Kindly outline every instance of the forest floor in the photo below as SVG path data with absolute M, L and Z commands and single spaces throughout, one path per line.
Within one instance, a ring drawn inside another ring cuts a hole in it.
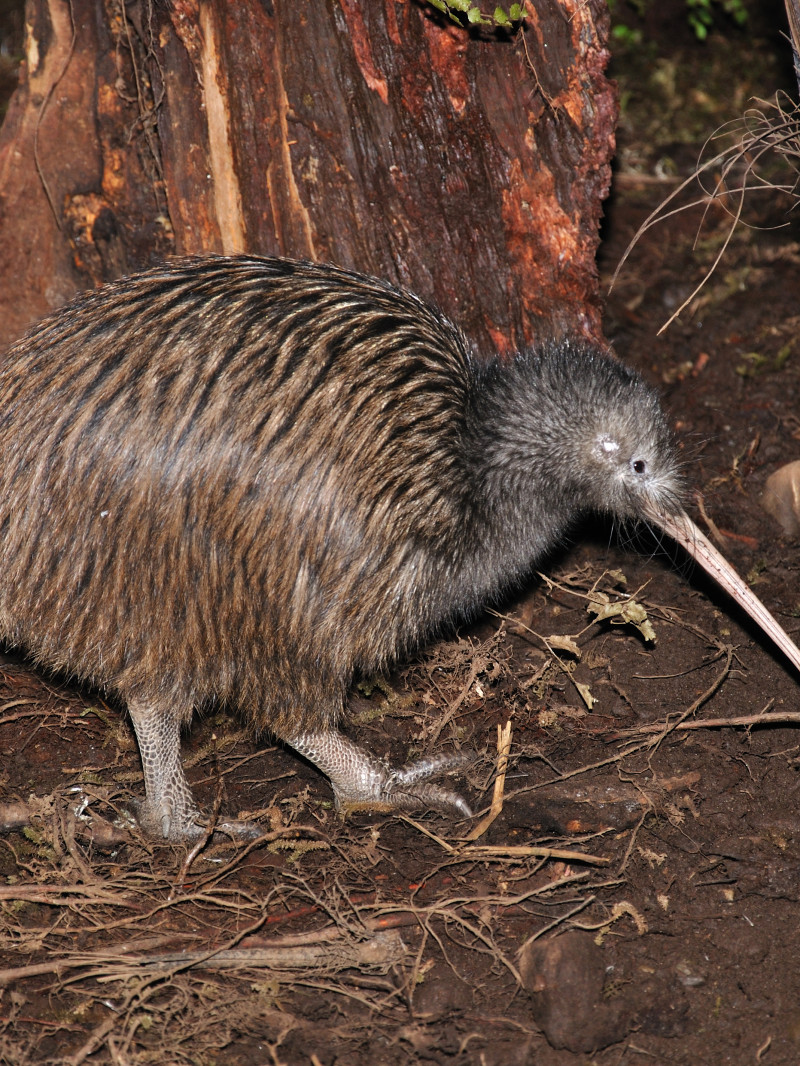
M 255 815 L 270 835 L 254 848 L 208 845 L 197 855 L 149 844 L 111 825 L 127 796 L 142 790 L 134 736 L 125 718 L 94 695 L 55 684 L 9 658 L 0 668 L 0 738 L 3 817 L 31 823 L 0 838 L 0 1063 L 382 1066 L 420 1063 L 499 1066 L 797 1064 L 800 1058 L 800 731 L 790 720 L 754 720 L 798 712 L 797 675 L 713 585 L 674 552 L 641 537 L 627 544 L 595 520 L 524 594 L 354 698 L 352 731 L 373 751 L 400 763 L 415 753 L 459 746 L 481 753 L 463 783 L 476 808 L 492 797 L 499 731 L 511 723 L 503 808 L 483 832 L 438 818 L 360 814 L 339 820 L 325 779 L 288 751 L 254 741 L 228 716 L 197 720 L 184 748 L 190 780 L 204 806 Z M 691 295 L 729 234 L 733 196 L 701 213 L 682 212 L 643 234 L 608 297 L 606 329 L 620 356 L 658 386 L 684 445 L 691 513 L 792 635 L 800 634 L 800 546 L 760 506 L 765 478 L 800 455 L 800 215 L 787 216 L 787 201 L 772 193 L 752 197 L 717 269 L 696 296 Z M 685 31 L 667 57 L 647 41 L 615 64 L 623 95 L 619 164 L 600 261 L 605 288 L 639 224 L 692 170 L 705 136 L 786 81 L 774 35 L 730 34 L 697 45 Z M 599 592 L 610 602 L 641 604 L 656 636 L 648 641 L 634 625 L 592 621 Z M 689 307 L 658 337 L 663 322 L 690 296 Z

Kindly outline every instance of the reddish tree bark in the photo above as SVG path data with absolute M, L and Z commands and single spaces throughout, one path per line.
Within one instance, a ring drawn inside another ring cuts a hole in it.
M 163 6 L 148 0 L 28 0 L 26 64 L 0 136 L 0 343 L 11 340 L 30 322 L 76 291 L 173 253 L 253 251 L 332 261 L 402 282 L 445 308 L 482 348 L 510 349 L 544 333 L 576 332 L 597 338 L 601 332 L 594 260 L 602 199 L 608 190 L 616 97 L 603 75 L 608 18 L 604 0 L 535 0 L 523 30 L 511 38 L 469 35 L 417 0 L 321 0 L 306 6 L 283 0 L 174 0 Z

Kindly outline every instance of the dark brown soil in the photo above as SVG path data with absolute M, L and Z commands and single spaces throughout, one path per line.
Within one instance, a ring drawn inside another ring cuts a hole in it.
M 460 745 L 480 753 L 465 786 L 478 807 L 492 795 L 497 727 L 512 723 L 511 752 L 503 811 L 477 841 L 464 840 L 472 825 L 366 814 L 338 820 L 326 781 L 290 753 L 254 742 L 222 715 L 197 722 L 184 748 L 197 794 L 209 808 L 254 812 L 274 839 L 250 850 L 210 846 L 189 861 L 179 849 L 153 847 L 109 824 L 141 786 L 136 746 L 125 719 L 95 696 L 50 683 L 18 661 L 0 667 L 0 813 L 31 822 L 0 837 L 0 996 L 0 1063 L 346 1064 L 353 1066 L 435 1063 L 559 1066 L 647 1064 L 800 1063 L 800 733 L 793 723 L 645 732 L 688 713 L 687 723 L 798 712 L 797 677 L 743 616 L 675 551 L 593 522 L 563 553 L 521 596 L 380 684 L 356 693 L 352 729 L 373 750 L 400 762 L 417 752 Z M 800 555 L 758 503 L 767 475 L 800 455 L 800 216 L 774 193 L 748 203 L 748 221 L 772 228 L 739 228 L 707 285 L 660 338 L 656 331 L 708 271 L 731 222 L 721 206 L 711 207 L 695 250 L 700 214 L 683 212 L 647 232 L 629 257 L 608 299 L 607 332 L 622 357 L 660 387 L 684 444 L 688 480 L 731 560 L 792 635 L 800 634 Z M 638 225 L 693 167 L 703 136 L 782 84 L 787 69 L 763 25 L 755 32 L 714 37 L 701 47 L 685 34 L 666 57 L 647 41 L 618 63 L 625 101 L 618 179 L 609 209 L 601 266 L 606 285 Z M 596 591 L 643 604 L 657 640 L 648 642 L 632 624 L 593 623 L 586 604 Z M 374 956 L 288 957 L 328 941 L 343 951 L 367 947 Z M 550 652 L 534 632 L 573 636 L 581 655 Z M 279 964 L 258 954 L 272 945 L 285 949 Z M 249 952 L 234 959 L 209 953 L 234 948 Z M 583 854 L 586 859 L 536 852 L 536 848 Z M 706 519 L 690 495 L 690 509 L 702 528 Z M 83 806 L 95 815 L 93 841 Z

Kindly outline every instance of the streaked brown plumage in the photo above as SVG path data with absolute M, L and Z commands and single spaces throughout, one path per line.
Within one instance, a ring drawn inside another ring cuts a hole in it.
M 322 752 L 340 718 L 354 671 L 375 672 L 453 618 L 470 615 L 548 552 L 582 512 L 605 509 L 622 518 L 681 515 L 675 447 L 655 395 L 629 370 L 584 345 L 565 343 L 522 354 L 508 365 L 476 362 L 456 327 L 415 297 L 375 280 L 329 267 L 245 256 L 185 259 L 82 295 L 36 327 L 0 361 L 0 554 L 0 634 L 45 663 L 120 694 L 131 710 L 142 750 L 148 794 L 140 819 L 150 832 L 177 839 L 196 833 L 197 813 L 180 769 L 177 726 L 208 700 L 223 701 L 316 759 L 332 778 L 340 800 L 362 797 Z M 406 781 L 383 780 L 374 799 L 453 806 L 453 795 L 416 781 L 442 765 L 426 764 Z

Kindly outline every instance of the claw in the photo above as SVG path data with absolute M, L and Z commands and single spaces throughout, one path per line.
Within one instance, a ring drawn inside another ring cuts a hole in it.
M 196 807 L 180 811 L 179 818 L 176 811 L 167 809 L 166 803 L 156 807 L 147 800 L 130 799 L 129 803 L 136 822 L 144 834 L 150 839 L 175 843 L 193 844 L 207 833 L 209 821 Z M 213 838 L 231 837 L 247 841 L 256 839 L 264 834 L 264 829 L 255 823 L 237 820 L 226 820 L 216 822 L 213 827 Z
M 336 731 L 307 733 L 288 738 L 287 742 L 328 776 L 333 787 L 337 810 L 357 808 L 434 809 L 453 816 L 466 818 L 471 817 L 471 809 L 461 795 L 432 783 L 430 778 L 462 767 L 471 760 L 462 753 L 425 757 L 397 770 L 392 769 Z

